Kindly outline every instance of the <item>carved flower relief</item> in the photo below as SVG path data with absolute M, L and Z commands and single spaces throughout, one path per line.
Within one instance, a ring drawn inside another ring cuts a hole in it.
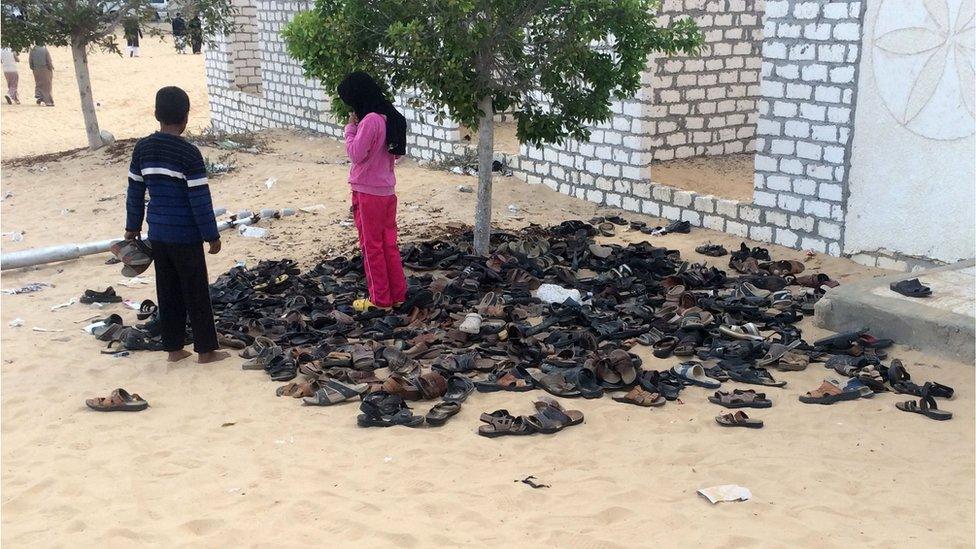
M 874 75 L 878 90 L 886 106 L 898 123 L 915 133 L 932 139 L 951 140 L 973 135 L 976 107 L 974 97 L 974 52 L 976 48 L 974 41 L 974 0 L 887 0 L 881 4 L 875 24 L 872 53 Z

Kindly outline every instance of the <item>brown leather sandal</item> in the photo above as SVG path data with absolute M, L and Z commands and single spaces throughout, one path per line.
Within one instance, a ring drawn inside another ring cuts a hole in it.
M 129 394 L 124 388 L 118 388 L 113 391 L 109 397 L 104 397 L 89 399 L 86 400 L 86 404 L 90 409 L 101 412 L 122 411 L 130 412 L 141 411 L 147 408 L 149 404 L 137 394 Z
M 656 407 L 665 405 L 666 399 L 659 394 L 647 391 L 638 386 L 625 393 L 623 392 L 613 393 L 611 396 L 615 401 L 645 407 Z

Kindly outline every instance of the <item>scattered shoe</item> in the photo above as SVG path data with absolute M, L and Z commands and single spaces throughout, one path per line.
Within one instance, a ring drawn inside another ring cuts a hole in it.
M 922 285 L 918 278 L 917 278 L 895 282 L 891 282 L 889 286 L 891 290 L 904 296 L 918 298 L 931 296 L 932 292 L 930 287 Z
M 87 407 L 95 411 L 104 412 L 120 411 L 131 412 L 135 412 L 145 410 L 150 404 L 137 394 L 131 394 L 121 387 L 112 392 L 109 397 L 92 398 L 86 400 Z
M 720 415 L 715 417 L 716 422 L 721 426 L 730 427 L 761 428 L 763 427 L 763 421 L 761 420 L 750 418 L 748 415 L 741 411 L 734 412 L 736 413 Z

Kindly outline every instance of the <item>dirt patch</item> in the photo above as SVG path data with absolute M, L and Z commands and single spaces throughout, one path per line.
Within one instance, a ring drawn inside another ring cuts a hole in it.
M 735 155 L 699 157 L 665 162 L 656 162 L 651 164 L 651 177 L 654 182 L 703 194 L 747 202 L 753 202 L 754 153 L 733 154 Z

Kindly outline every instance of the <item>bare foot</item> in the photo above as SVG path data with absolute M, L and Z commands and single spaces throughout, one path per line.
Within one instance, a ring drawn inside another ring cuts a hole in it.
M 213 351 L 205 353 L 198 353 L 198 363 L 202 364 L 216 362 L 230 357 L 230 353 L 223 351 Z
M 173 351 L 168 353 L 167 362 L 177 362 L 184 359 L 189 357 L 193 354 L 188 351 L 184 350 L 177 351 Z

